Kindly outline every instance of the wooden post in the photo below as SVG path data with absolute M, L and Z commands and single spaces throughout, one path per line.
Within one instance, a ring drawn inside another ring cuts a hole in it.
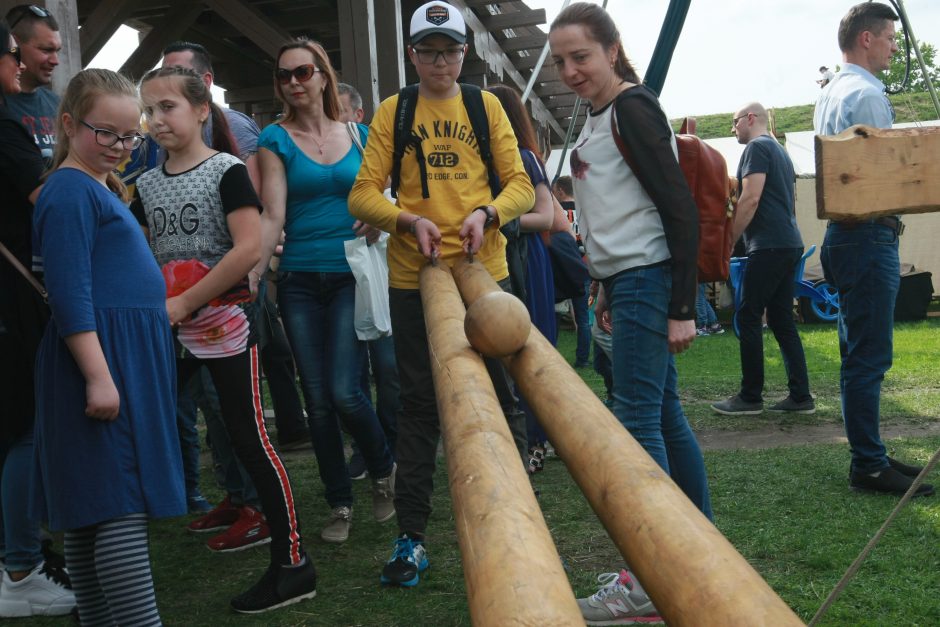
M 940 127 L 882 129 L 856 125 L 835 136 L 815 136 L 817 217 L 837 220 L 858 220 L 887 215 L 931 212 L 940 211 L 940 179 L 937 175 L 937 164 L 940 159 Z
M 528 479 L 481 357 L 470 346 L 463 332 L 464 307 L 448 267 L 443 263 L 421 269 L 420 284 L 434 383 L 446 453 L 451 492 L 471 617 L 474 625 L 500 627 L 584 624 L 581 615 Z
M 362 97 L 365 120 L 371 120 L 378 105 L 378 56 L 390 54 L 390 50 L 378 52 L 376 44 L 376 28 L 374 0 L 339 0 L 337 6 L 340 36 L 341 62 L 341 80 L 356 87 Z
M 502 359 L 526 400 L 538 416 L 555 449 L 668 625 L 681 626 L 720 625 L 724 626 L 775 627 L 804 624 L 702 513 L 696 508 L 586 385 L 555 349 L 533 326 L 526 344 L 516 355 Z M 481 264 L 459 260 L 452 271 L 464 301 L 471 304 L 483 294 L 500 289 Z

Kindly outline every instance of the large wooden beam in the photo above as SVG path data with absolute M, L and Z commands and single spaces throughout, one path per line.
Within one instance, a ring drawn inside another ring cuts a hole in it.
M 340 37 L 342 80 L 356 87 L 362 96 L 366 119 L 371 119 L 378 104 L 378 75 L 376 39 L 375 8 L 374 0 L 338 0 L 338 25 Z
M 495 14 L 484 14 L 479 17 L 480 21 L 488 31 L 495 31 L 542 25 L 546 23 L 546 14 L 545 9 L 538 9 L 534 10 L 520 11 Z
M 280 28 L 254 7 L 243 0 L 204 0 L 205 4 L 209 6 L 213 11 L 247 37 L 266 53 L 272 57 L 276 55 L 281 46 L 291 38 L 290 34 L 287 30 Z
M 53 74 L 51 87 L 57 93 L 62 94 L 73 76 L 82 70 L 80 49 L 77 8 L 74 0 L 46 0 L 43 4 L 56 19 L 59 25 L 62 44 L 62 50 L 59 55 L 59 64 Z M 0 16 L 2 17 L 17 2 L 8 2 Z
M 940 211 L 940 177 L 937 172 L 940 161 L 940 127 L 930 127 L 895 129 L 881 129 L 856 125 L 835 136 L 815 136 L 817 211 L 818 218 L 838 220 L 867 219 L 879 216 Z
M 160 61 L 163 48 L 169 43 L 177 40 L 205 9 L 203 3 L 186 0 L 174 0 L 170 5 L 163 19 L 146 34 L 140 44 L 122 66 L 120 72 L 136 81 Z
M 104 46 L 121 25 L 133 12 L 134 4 L 131 0 L 101 0 L 83 23 L 79 32 L 81 48 L 81 62 L 83 66 L 88 65 Z
M 529 405 L 533 408 L 555 449 L 668 625 L 681 626 L 719 625 L 723 626 L 774 627 L 794 626 L 804 624 L 706 517 L 701 513 L 578 376 L 559 353 L 533 326 L 525 346 L 516 354 L 502 360 Z M 452 272 L 464 301 L 470 305 L 483 295 L 500 289 L 481 264 L 458 260 Z
M 400 0 L 380 0 L 375 7 L 375 23 L 376 46 L 377 50 L 382 50 L 383 54 L 377 55 L 378 79 L 378 102 L 396 93 L 406 84 L 405 63 L 404 51 L 405 47 L 402 25 L 402 8 Z
M 536 50 L 541 51 L 547 39 L 546 35 L 541 34 L 539 35 L 533 35 L 519 36 L 506 39 L 500 42 L 502 49 L 506 52 L 513 52 L 523 50 Z
M 464 307 L 447 264 L 440 262 L 435 266 L 425 266 L 419 276 L 432 372 L 446 456 L 456 529 L 461 553 L 471 619 L 474 625 L 497 626 L 575 625 L 584 624 L 560 560 L 540 510 L 481 356 L 471 348 L 464 332 Z

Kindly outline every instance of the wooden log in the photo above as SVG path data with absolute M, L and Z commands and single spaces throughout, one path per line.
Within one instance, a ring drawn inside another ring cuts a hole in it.
M 482 359 L 470 346 L 463 331 L 465 310 L 449 269 L 444 262 L 421 269 L 420 282 L 433 376 L 448 467 L 449 480 L 471 616 L 474 625 L 500 627 L 584 624 L 575 599 L 541 512 Z
M 815 136 L 817 215 L 820 219 L 843 220 L 858 220 L 887 215 L 931 212 L 940 211 L 940 127 L 881 129 L 856 124 L 836 136 Z
M 702 513 L 698 510 L 610 412 L 538 330 L 533 326 L 525 346 L 517 354 L 502 359 L 530 407 L 535 411 L 556 450 L 622 554 L 669 625 L 680 626 L 722 625 L 747 627 L 800 625 L 804 624 Z M 483 294 L 500 289 L 481 265 L 460 260 L 452 270 L 463 300 L 471 304 Z

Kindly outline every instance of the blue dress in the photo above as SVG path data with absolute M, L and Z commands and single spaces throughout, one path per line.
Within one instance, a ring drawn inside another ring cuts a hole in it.
M 154 518 L 185 514 L 186 508 L 181 456 L 175 418 L 176 380 L 173 340 L 165 308 L 166 293 L 163 278 L 139 226 L 125 205 L 102 185 L 78 169 L 63 168 L 51 174 L 38 199 L 34 216 L 34 251 L 41 251 L 53 317 L 40 344 L 36 366 L 36 425 L 31 515 L 38 520 L 47 520 L 52 530 L 76 529 L 133 513 L 145 513 Z M 115 421 L 101 421 L 86 416 L 85 380 L 62 337 L 85 331 L 96 331 L 121 401 L 119 415 Z

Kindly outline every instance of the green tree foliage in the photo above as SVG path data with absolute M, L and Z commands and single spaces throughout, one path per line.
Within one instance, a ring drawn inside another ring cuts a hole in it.
M 899 50 L 892 60 L 890 67 L 883 75 L 883 81 L 889 90 L 893 91 L 898 89 L 903 81 L 907 56 L 905 47 L 903 29 L 899 29 L 896 34 L 896 40 Z M 940 88 L 940 71 L 935 62 L 936 49 L 933 45 L 919 41 L 919 46 L 931 80 L 936 88 Z M 911 53 L 911 71 L 907 91 L 916 92 L 926 92 L 927 88 L 923 73 L 917 61 L 916 56 L 912 48 Z

